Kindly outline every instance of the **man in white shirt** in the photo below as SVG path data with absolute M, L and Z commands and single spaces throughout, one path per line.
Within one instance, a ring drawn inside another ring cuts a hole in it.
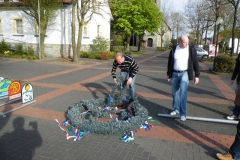
M 185 35 L 180 36 L 180 41 L 179 45 L 175 46 L 170 52 L 168 60 L 167 77 L 168 82 L 171 82 L 172 86 L 173 107 L 173 111 L 169 114 L 174 115 L 180 113 L 180 118 L 181 122 L 186 120 L 187 110 L 187 90 L 189 82 L 189 80 L 193 80 L 194 77 L 194 84 L 196 84 L 199 82 L 199 78 L 200 74 L 199 67 L 196 50 L 193 46 L 188 45 L 189 41 L 188 37 Z M 193 70 L 195 74 L 193 78 Z

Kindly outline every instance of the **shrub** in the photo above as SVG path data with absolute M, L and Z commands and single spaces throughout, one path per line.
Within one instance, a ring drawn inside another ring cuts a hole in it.
M 27 54 L 30 55 L 34 55 L 34 50 L 32 46 L 30 46 L 29 45 Z
M 80 57 L 83 58 L 90 58 L 88 57 L 92 54 L 90 52 L 82 51 L 80 53 Z
M 16 54 L 21 55 L 25 54 L 24 53 L 23 45 L 22 44 L 18 44 L 16 47 L 15 55 Z
M 117 46 L 117 47 L 114 51 L 115 53 L 119 52 L 123 52 L 122 51 L 121 47 Z
M 233 57 L 225 56 L 219 56 L 214 59 L 215 63 L 215 67 L 214 65 L 213 68 L 214 66 L 213 71 L 223 73 L 232 73 L 234 69 L 235 65 L 235 59 Z
M 12 51 L 6 50 L 8 51 L 4 51 L 4 56 L 8 57 L 12 55 L 14 53 Z
M 20 56 L 22 57 L 20 58 L 24 58 L 28 57 L 24 54 Z
M 98 56 L 99 56 L 101 60 L 105 60 L 109 59 L 110 55 L 108 51 L 104 51 L 106 52 L 99 53 Z
M 109 59 L 115 59 L 115 52 L 109 52 Z
M 93 38 L 93 43 L 94 44 L 90 45 L 90 47 L 92 51 L 92 53 L 96 54 L 97 53 L 101 53 L 107 50 L 108 50 L 109 46 L 109 41 L 103 37 L 99 36 L 97 36 L 94 40 Z
M 96 59 L 96 58 L 95 54 L 92 54 L 88 57 L 91 59 Z
M 157 47 L 156 50 L 159 51 L 166 51 L 166 48 L 164 47 Z
M 4 38 L 0 43 L 0 54 L 4 54 L 4 51 L 8 51 L 11 50 L 11 45 L 5 42 Z

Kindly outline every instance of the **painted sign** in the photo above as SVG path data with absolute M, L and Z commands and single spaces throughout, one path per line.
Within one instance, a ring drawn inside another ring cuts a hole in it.
M 22 88 L 22 103 L 24 104 L 28 102 L 33 101 L 34 97 L 33 96 L 33 89 L 32 85 L 28 83 L 29 84 L 25 84 Z
M 0 98 L 3 97 L 8 96 L 8 89 L 12 81 L 11 80 L 7 78 L 2 78 L 1 76 L 0 87 Z
M 21 96 L 21 88 L 22 90 L 21 83 L 18 81 L 13 81 L 10 85 L 8 91 L 8 99 L 10 100 L 18 98 L 22 97 Z

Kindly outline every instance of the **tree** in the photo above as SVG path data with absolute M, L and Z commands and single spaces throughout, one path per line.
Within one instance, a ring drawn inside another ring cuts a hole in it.
M 156 32 L 159 36 L 160 34 L 161 40 L 161 47 L 162 49 L 163 39 L 164 34 L 168 32 L 169 30 L 169 29 L 166 23 L 164 22 L 163 22 L 160 27 L 158 31 Z
M 107 5 L 108 7 L 108 2 L 105 0 L 100 1 L 94 0 L 72 0 L 72 43 L 73 57 L 73 61 L 78 61 L 80 57 L 80 54 L 78 54 L 81 49 L 82 43 L 83 27 L 88 24 L 88 23 L 92 18 L 94 14 L 96 14 L 102 16 L 104 16 L 101 13 L 102 10 L 105 14 L 104 8 L 105 10 Z
M 234 8 L 234 12 L 233 16 L 234 16 L 233 20 L 232 35 L 232 47 L 230 56 L 232 56 L 234 52 L 234 47 L 235 43 L 234 45 L 235 38 L 235 34 L 236 22 L 238 17 L 237 13 L 239 6 L 239 2 L 240 0 L 228 0 L 229 4 L 230 2 Z
M 38 1 L 36 0 L 24 0 L 23 4 L 24 6 L 22 10 L 23 12 L 32 17 L 33 17 L 37 24 L 40 29 L 40 46 L 41 50 L 40 57 L 41 58 L 45 57 L 44 50 L 44 41 L 47 30 L 47 29 L 54 21 L 57 15 L 57 11 L 61 6 L 61 2 L 60 4 L 59 0 L 39 0 L 40 6 L 40 17 L 39 17 L 38 10 Z M 39 19 L 40 18 L 40 25 L 39 23 Z
M 158 29 L 160 26 L 163 18 L 161 13 L 153 1 L 145 0 L 110 0 L 111 10 L 112 10 L 114 19 L 111 24 L 116 34 L 120 34 L 124 35 L 126 42 L 126 47 L 127 52 L 129 50 L 129 46 L 130 38 L 133 33 L 140 36 L 143 36 L 145 32 L 146 31 L 152 34 L 153 34 L 158 31 Z

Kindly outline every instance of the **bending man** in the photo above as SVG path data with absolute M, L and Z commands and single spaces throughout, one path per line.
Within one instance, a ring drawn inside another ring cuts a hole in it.
M 123 55 L 121 52 L 117 52 L 119 53 L 116 53 L 115 59 L 113 63 L 112 68 L 111 74 L 115 83 L 117 83 L 116 78 L 116 71 L 118 67 L 121 69 L 120 76 L 121 76 L 127 79 L 127 83 L 129 86 L 129 91 L 128 98 L 129 100 L 134 98 L 135 94 L 135 84 L 136 76 L 138 72 L 139 67 L 138 66 L 135 60 L 132 56 L 125 54 L 127 55 Z M 126 94 L 124 94 L 123 97 L 123 101 L 126 101 Z M 121 89 L 124 87 L 122 83 L 121 85 Z M 128 76 L 128 80 L 127 78 Z

